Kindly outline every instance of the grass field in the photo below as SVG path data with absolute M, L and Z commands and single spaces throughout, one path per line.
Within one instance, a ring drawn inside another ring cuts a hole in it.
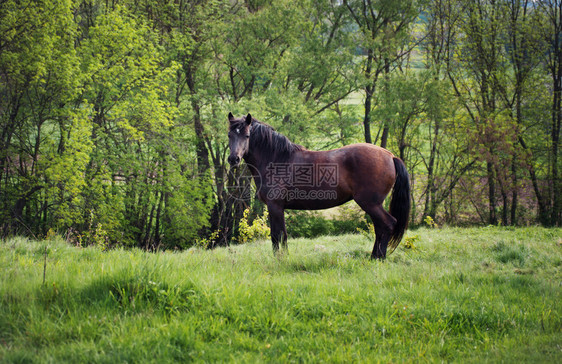
M 116 250 L 104 252 L 97 248 L 76 248 L 56 239 L 36 242 L 20 238 L 2 241 L 0 247 L 0 362 L 75 362 L 107 363 L 132 362 L 408 362 L 562 362 L 562 229 L 486 227 L 461 229 L 451 228 L 410 230 L 407 235 L 414 244 L 414 249 L 406 249 L 404 243 L 383 263 L 367 259 L 373 243 L 361 235 L 289 240 L 289 255 L 278 258 L 272 256 L 270 242 L 262 241 L 226 249 L 152 253 L 135 250 Z

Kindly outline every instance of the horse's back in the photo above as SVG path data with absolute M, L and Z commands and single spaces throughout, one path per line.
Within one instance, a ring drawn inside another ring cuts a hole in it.
M 360 159 L 364 158 L 370 160 L 384 161 L 387 163 L 392 162 L 394 155 L 386 149 L 369 143 L 357 143 L 344 146 L 340 148 L 324 151 L 316 151 L 304 150 L 300 152 L 300 156 L 296 159 L 300 159 L 314 161 L 332 162 L 336 163 L 351 159 Z
M 393 159 L 394 155 L 386 149 L 372 144 L 364 143 L 358 143 L 349 145 L 336 149 L 325 151 L 302 151 L 300 155 L 296 158 L 295 162 L 322 164 L 327 164 L 336 166 L 340 186 L 351 193 L 367 188 L 370 189 L 375 189 L 385 194 L 389 192 L 396 178 L 396 173 Z
M 380 182 L 386 185 L 392 185 L 396 177 L 394 162 L 394 155 L 386 149 L 372 144 L 364 143 L 354 144 L 340 148 L 342 152 L 340 158 L 343 165 L 353 179 L 362 181 L 375 179 Z
M 341 148 L 331 150 L 325 152 L 330 160 L 343 166 L 353 173 L 384 173 L 387 169 L 392 172 L 390 177 L 395 178 L 393 156 L 391 152 L 384 148 L 368 143 L 358 143 L 345 146 Z

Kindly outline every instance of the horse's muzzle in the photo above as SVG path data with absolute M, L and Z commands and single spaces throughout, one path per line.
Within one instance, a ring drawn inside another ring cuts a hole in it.
M 232 168 L 233 167 L 237 167 L 240 163 L 241 160 L 239 156 L 235 156 L 231 155 L 228 157 L 228 161 Z

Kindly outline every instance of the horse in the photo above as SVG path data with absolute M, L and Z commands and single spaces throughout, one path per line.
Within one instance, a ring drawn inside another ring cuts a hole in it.
M 271 236 L 274 254 L 279 253 L 279 243 L 287 252 L 287 233 L 284 216 L 285 209 L 308 210 L 325 209 L 343 204 L 353 199 L 370 217 L 374 225 L 376 238 L 370 259 L 386 259 L 387 248 L 394 250 L 401 241 L 408 224 L 410 209 L 410 187 L 409 176 L 403 161 L 386 149 L 367 143 L 358 143 L 327 151 L 312 151 L 292 142 L 272 127 L 255 119 L 249 114 L 245 117 L 236 118 L 229 112 L 229 129 L 228 133 L 230 153 L 228 161 L 232 168 L 237 168 L 243 159 L 249 168 L 257 189 L 257 196 L 268 208 Z M 383 202 L 392 189 L 392 194 L 388 213 L 383 207 Z

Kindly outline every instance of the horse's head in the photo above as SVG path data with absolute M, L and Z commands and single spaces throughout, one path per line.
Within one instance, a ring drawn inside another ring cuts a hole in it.
M 236 167 L 240 164 L 241 160 L 248 152 L 249 148 L 250 130 L 251 130 L 252 118 L 249 113 L 245 118 L 243 117 L 238 119 L 233 116 L 230 112 L 228 116 L 229 122 L 229 133 L 228 131 L 230 153 L 228 161 L 232 167 Z

